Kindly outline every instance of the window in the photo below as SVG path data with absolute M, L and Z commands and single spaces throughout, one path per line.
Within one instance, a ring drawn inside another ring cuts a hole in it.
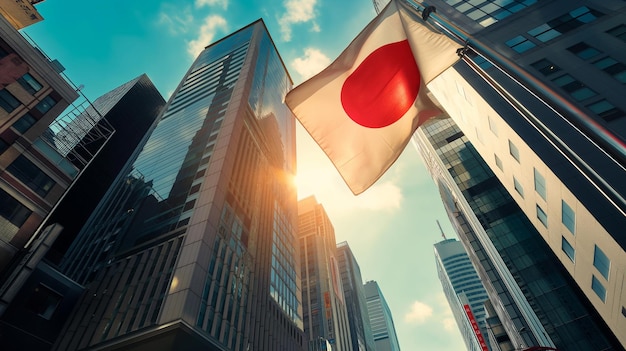
M 539 205 L 536 205 L 536 213 L 537 217 L 544 226 L 545 227 L 547 228 L 548 226 L 547 214 L 546 213 Z
M 537 193 L 545 200 L 546 200 L 546 189 L 545 178 L 536 170 L 538 169 L 534 169 L 534 188 Z
M 519 53 L 522 53 L 536 46 L 537 45 L 530 41 L 528 39 L 521 35 L 518 36 L 513 38 L 505 42 L 506 45 L 515 51 Z
M 597 56 L 598 55 L 602 53 L 598 50 L 594 48 L 583 42 L 579 43 L 574 45 L 568 48 L 567 50 L 573 53 L 580 58 L 584 60 L 587 60 Z
M 626 65 L 610 57 L 606 57 L 599 60 L 592 64 L 605 72 L 610 75 L 621 83 L 626 83 Z
M 571 207 L 563 200 L 562 201 L 562 222 L 569 231 L 573 234 L 575 234 L 575 213 Z
M 610 267 L 610 260 L 596 244 L 594 250 L 594 255 L 593 264 L 602 275 L 606 279 L 608 280 Z
M 585 24 L 593 21 L 604 14 L 603 13 L 590 9 L 586 6 L 582 6 L 569 12 L 568 14 L 561 16 L 539 26 L 527 32 L 541 42 L 547 42 L 563 34 L 573 30 Z
M 3 90 L 0 90 L 0 107 L 9 113 L 13 111 L 19 106 L 22 104 L 9 92 L 5 89 L 1 89 Z
M 566 239 L 565 237 L 562 237 L 562 250 L 568 257 L 572 262 L 575 262 L 575 250 L 572 246 Z
M 610 122 L 617 119 L 623 118 L 625 115 L 624 111 L 617 108 L 606 100 L 602 99 L 602 100 L 596 102 L 588 105 L 587 106 L 591 111 L 600 117 L 605 121 Z
M 522 196 L 522 199 L 524 196 L 524 191 L 522 186 L 519 182 L 515 177 L 513 177 L 514 185 L 515 190 Z
M 4 140 L 0 138 L 0 154 L 7 150 L 9 148 L 10 144 L 5 141 Z
M 562 69 L 551 62 L 546 59 L 542 59 L 530 65 L 541 73 L 546 76 L 559 71 Z
M 488 121 L 489 127 L 493 134 L 497 136 L 498 136 L 498 131 L 496 122 L 489 116 L 488 117 Z
M 62 296 L 45 286 L 40 283 L 35 289 L 33 293 L 27 302 L 26 305 L 27 308 L 39 316 L 45 319 L 50 320 L 52 317 L 62 299 Z
M 24 115 L 13 124 L 12 127 L 22 134 L 24 133 L 34 125 L 37 121 L 33 116 L 28 113 Z
M 595 276 L 596 275 L 592 275 L 592 289 L 600 299 L 604 302 L 605 302 L 606 296 L 606 289 L 603 285 Z
M 45 97 L 34 107 L 41 113 L 44 114 L 50 110 L 54 105 L 56 105 L 57 101 L 49 95 Z
M 515 145 L 509 140 L 509 148 L 510 154 L 518 163 L 520 162 L 520 158 L 519 151 Z
M 19 228 L 23 225 L 32 212 L 9 194 L 4 191 L 5 190 L 0 189 L 0 216 L 14 226 L 4 225 L 0 226 L 0 236 L 4 241 L 9 242 L 17 232 Z
M 594 96 L 598 94 L 596 92 L 588 88 L 581 82 L 577 80 L 570 75 L 566 74 L 551 80 L 560 87 L 576 100 L 581 101 Z
M 625 42 L 626 42 L 626 25 L 622 24 L 607 31 L 606 32 L 611 35 Z
M 8 171 L 39 195 L 45 197 L 55 184 L 53 180 L 38 167 L 23 155 L 21 155 L 7 167 L 7 171 Z
M 17 79 L 18 83 L 27 91 L 32 95 L 33 95 L 38 91 L 42 89 L 43 87 L 37 80 L 28 73 L 26 73 L 21 77 Z
M 496 166 L 501 170 L 503 170 L 503 165 L 501 160 L 498 156 L 494 154 Z

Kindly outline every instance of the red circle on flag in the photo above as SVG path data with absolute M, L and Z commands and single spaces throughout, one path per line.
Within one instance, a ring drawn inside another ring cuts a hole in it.
M 381 128 L 392 124 L 401 118 L 414 103 L 419 91 L 420 81 L 420 73 L 407 40 L 385 45 L 372 52 L 354 71 L 344 82 L 341 92 L 341 102 L 345 112 L 352 120 L 360 125 L 371 128 Z

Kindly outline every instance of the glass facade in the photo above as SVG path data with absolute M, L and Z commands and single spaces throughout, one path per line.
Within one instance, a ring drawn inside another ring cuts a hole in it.
M 205 48 L 191 66 L 171 98 L 134 161 L 127 166 L 126 175 L 111 188 L 72 245 L 62 265 L 65 273 L 82 283 L 90 283 L 98 290 L 107 290 L 120 279 L 126 279 L 125 299 L 110 301 L 111 309 L 101 312 L 108 322 L 89 336 L 65 335 L 62 345 L 73 345 L 72 338 L 87 337 L 97 342 L 106 341 L 141 329 L 157 332 L 162 324 L 183 320 L 203 337 L 186 339 L 188 343 L 198 342 L 194 349 L 210 347 L 236 351 L 252 349 L 296 351 L 302 346 L 302 313 L 296 242 L 297 201 L 292 179 L 295 172 L 295 122 L 283 100 L 292 83 L 262 21 L 258 21 Z M 138 304 L 146 307 L 147 311 L 133 311 Z M 116 276 L 118 270 L 127 272 L 124 277 Z M 90 317 L 77 314 L 75 320 Z
M 575 283 L 537 231 L 465 136 L 448 143 L 447 138 L 460 132 L 458 126 L 450 119 L 429 122 L 420 129 L 423 134 L 421 150 L 431 146 L 441 162 L 441 166 L 449 175 L 442 176 L 441 185 L 448 189 L 443 191 L 457 196 L 448 195 L 444 201 L 461 240 L 467 240 L 474 253 L 473 259 L 479 262 L 481 278 L 489 286 L 490 298 L 500 299 L 506 308 L 498 312 L 514 316 L 512 329 L 516 331 L 523 327 L 526 331 L 532 323 L 524 309 L 530 308 L 548 337 L 557 348 L 567 350 L 614 349 L 606 335 L 606 328 L 589 304 L 581 299 Z M 508 296 L 502 292 L 510 288 L 501 277 L 503 267 L 498 268 L 498 260 L 501 260 L 517 286 Z M 517 288 L 523 295 L 524 304 L 507 307 Z M 521 333 L 526 345 L 546 344 Z M 478 233 L 483 230 L 489 242 L 483 244 Z M 498 256 L 483 247 L 488 244 L 494 247 Z M 462 203 L 466 203 L 471 214 L 464 214 Z M 477 223 L 466 220 L 475 216 Z M 564 251 L 569 249 L 564 242 Z

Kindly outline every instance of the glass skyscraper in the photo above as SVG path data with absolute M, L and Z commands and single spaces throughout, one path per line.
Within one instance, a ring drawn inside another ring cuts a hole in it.
M 400 351 L 400 347 L 395 328 L 391 311 L 377 282 L 375 281 L 369 281 L 364 284 L 364 289 L 370 322 L 376 349 L 378 351 Z
M 488 298 L 486 291 L 461 242 L 454 239 L 446 239 L 434 245 L 437 271 L 445 294 L 468 350 L 473 351 L 484 351 L 489 350 L 486 340 L 486 328 L 484 303 Z
M 130 350 L 262 350 L 289 351 L 302 350 L 302 313 L 297 245 L 297 197 L 292 180 L 295 170 L 295 120 L 282 101 L 292 82 L 262 20 L 259 20 L 206 47 L 198 56 L 167 103 L 161 116 L 135 160 L 109 191 L 74 242 L 62 264 L 62 272 L 88 288 L 56 345 L 57 350 L 76 350 L 94 347 Z

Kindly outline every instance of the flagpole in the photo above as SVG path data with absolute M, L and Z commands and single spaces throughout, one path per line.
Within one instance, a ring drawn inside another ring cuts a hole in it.
M 626 171 L 626 142 L 621 138 L 598 123 L 577 107 L 557 94 L 550 88 L 506 57 L 494 50 L 474 39 L 466 32 L 436 13 L 433 7 L 417 3 L 413 0 L 399 0 L 422 14 L 422 18 L 441 29 L 446 35 L 465 46 L 458 51 L 464 62 L 483 79 L 530 123 L 575 167 L 626 217 L 626 199 L 562 140 L 540 120 L 528 110 L 467 55 L 469 50 L 482 57 L 514 82 L 534 96 L 569 124 L 580 130 L 582 135 L 589 140 L 611 159 L 619 168 Z

